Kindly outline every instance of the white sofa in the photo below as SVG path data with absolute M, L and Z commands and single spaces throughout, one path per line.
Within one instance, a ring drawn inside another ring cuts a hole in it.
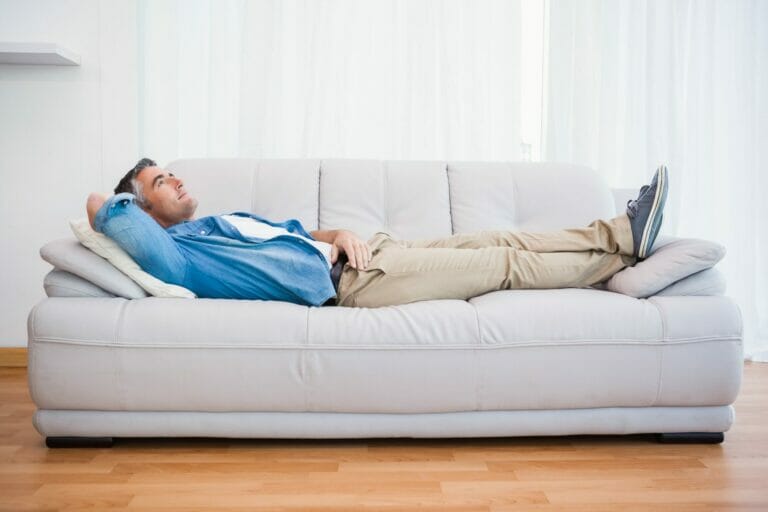
M 457 437 L 656 433 L 663 440 L 720 442 L 734 420 L 734 407 L 742 375 L 742 321 L 737 303 L 725 295 L 693 296 L 656 295 L 643 300 L 596 288 L 498 291 L 467 300 L 434 300 L 381 308 L 311 307 L 278 301 L 164 298 L 151 297 L 135 286 L 104 288 L 57 267 L 46 278 L 47 297 L 35 306 L 28 316 L 29 389 L 37 408 L 32 422 L 49 446 L 108 445 L 119 437 L 354 438 L 385 437 Z M 489 229 L 538 231 L 583 226 L 595 219 L 614 217 L 637 191 L 611 191 L 601 177 L 590 169 L 568 165 L 529 163 L 348 160 L 185 159 L 165 166 L 184 179 L 188 190 L 200 200 L 196 217 L 244 209 L 277 221 L 297 217 L 307 230 L 348 228 L 366 240 L 380 230 L 402 239 L 430 238 Z M 73 238 L 63 241 L 85 250 Z

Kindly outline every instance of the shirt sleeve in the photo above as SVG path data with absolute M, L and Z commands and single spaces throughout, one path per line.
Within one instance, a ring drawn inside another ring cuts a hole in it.
M 95 230 L 106 235 L 134 259 L 142 269 L 162 281 L 183 286 L 187 271 L 188 261 L 176 242 L 165 229 L 135 203 L 135 196 L 130 193 L 119 193 L 108 199 L 97 212 L 94 219 Z

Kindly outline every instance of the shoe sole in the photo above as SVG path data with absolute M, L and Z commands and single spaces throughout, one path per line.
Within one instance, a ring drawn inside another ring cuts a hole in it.
M 656 192 L 653 205 L 641 237 L 641 243 L 638 252 L 638 258 L 645 258 L 649 248 L 648 243 L 651 233 L 658 231 L 661 210 L 660 209 L 666 186 L 667 180 L 667 169 L 663 165 L 659 170 Z

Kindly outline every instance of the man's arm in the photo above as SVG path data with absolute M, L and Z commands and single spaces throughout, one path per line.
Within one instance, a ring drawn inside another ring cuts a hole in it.
M 339 253 L 346 253 L 350 264 L 353 268 L 360 269 L 365 269 L 370 261 L 372 256 L 370 248 L 367 243 L 362 240 L 352 232 L 347 230 L 318 230 L 309 232 L 314 239 L 331 244 L 331 264 L 337 261 Z
M 88 197 L 87 208 L 90 223 L 94 230 L 107 236 L 134 259 L 141 269 L 159 279 L 168 283 L 182 285 L 186 275 L 188 263 L 186 257 L 171 236 L 148 214 L 135 204 L 135 196 L 130 193 L 121 193 L 107 198 L 102 194 L 93 193 Z
M 332 244 L 339 231 L 340 230 L 317 230 L 309 232 L 312 237 L 316 240 Z

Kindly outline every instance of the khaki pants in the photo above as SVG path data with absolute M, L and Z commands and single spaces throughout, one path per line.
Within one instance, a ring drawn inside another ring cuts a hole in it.
M 632 232 L 627 214 L 622 214 L 610 220 L 595 220 L 587 227 L 540 233 L 500 231 L 484 231 L 468 234 L 457 234 L 446 238 L 419 240 L 395 240 L 387 232 L 377 232 L 368 242 L 372 252 L 372 258 L 365 270 L 358 270 L 345 263 L 340 279 L 337 300 L 337 306 L 378 307 L 435 299 L 466 299 L 493 291 L 507 289 L 586 287 L 605 280 L 623 268 L 634 265 Z

